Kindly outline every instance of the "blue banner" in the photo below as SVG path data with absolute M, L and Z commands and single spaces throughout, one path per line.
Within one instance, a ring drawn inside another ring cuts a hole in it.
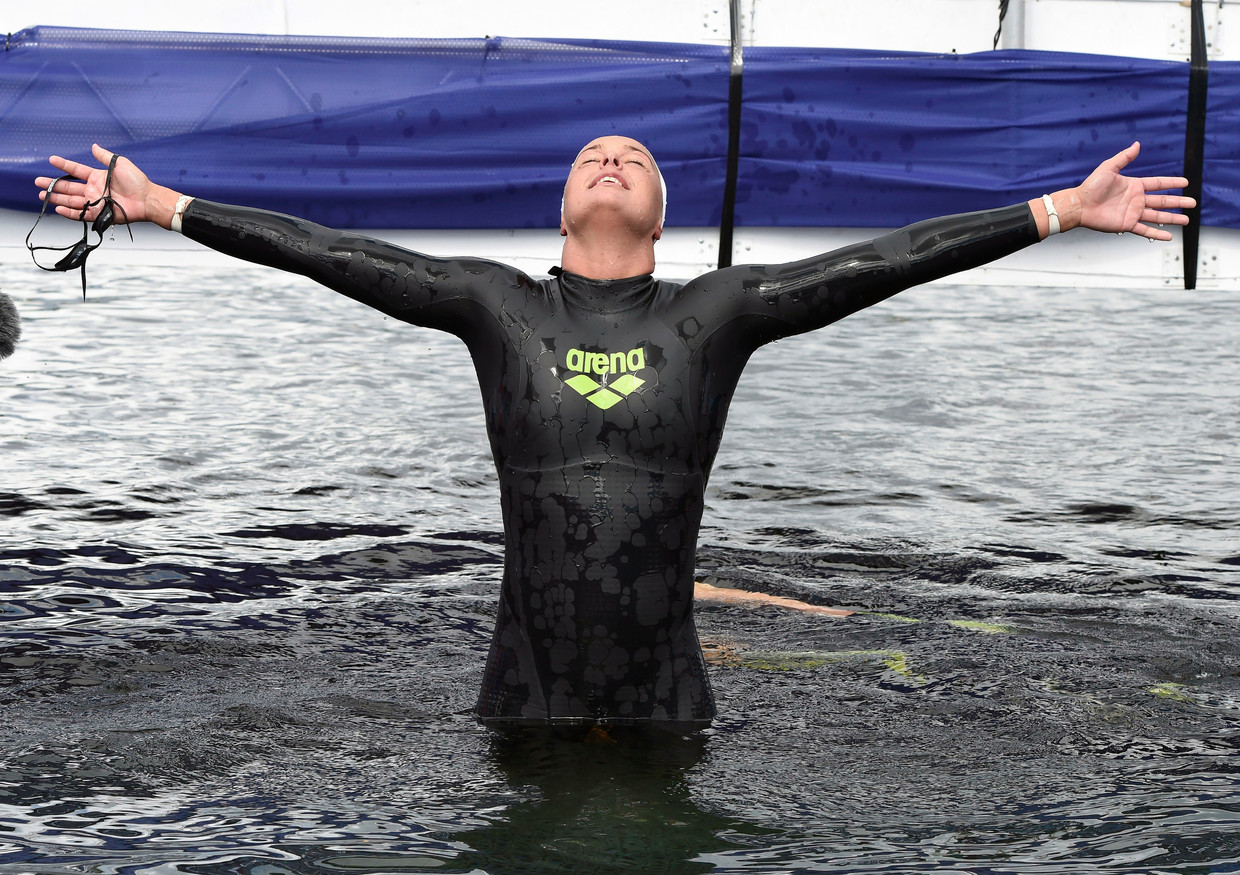
M 288 212 L 339 227 L 473 228 L 557 227 L 564 181 L 575 154 L 594 137 L 615 132 L 650 142 L 673 193 L 668 222 L 690 226 L 719 220 L 727 141 L 727 50 L 697 45 L 556 42 L 504 39 L 440 40 L 372 40 L 118 32 L 36 28 L 14 35 L 0 62 L 0 205 L 26 210 L 34 206 L 31 178 L 48 172 L 47 154 L 86 158 L 93 141 L 129 156 L 156 181 L 206 198 Z
M 1102 160 L 1140 139 L 1143 152 L 1134 170 L 1142 175 L 1179 175 L 1183 157 L 1188 64 L 1115 57 L 1022 51 L 948 55 L 754 48 L 746 51 L 740 182 L 737 195 L 737 223 L 746 225 L 895 226 L 919 218 L 1004 205 L 1080 183 Z
M 729 52 L 726 46 L 524 39 L 406 40 L 93 31 L 42 27 L 14 34 L 0 60 L 0 206 L 34 211 L 33 176 L 48 173 L 47 154 L 86 158 L 92 141 L 130 156 L 157 181 L 206 198 L 279 210 L 344 228 L 555 228 L 568 163 L 595 136 L 616 133 L 636 137 L 651 147 L 669 184 L 669 226 L 717 226 L 721 220 L 727 146 Z M 1098 162 L 1139 138 L 1144 147 L 1134 173 L 1179 175 L 1183 152 L 1188 64 L 1128 58 L 1024 51 L 950 55 L 755 47 L 745 50 L 736 222 L 740 226 L 897 226 L 926 217 L 1000 205 L 1078 183 Z M 1240 228 L 1240 167 L 1237 160 L 1240 65 L 1211 64 L 1203 223 Z

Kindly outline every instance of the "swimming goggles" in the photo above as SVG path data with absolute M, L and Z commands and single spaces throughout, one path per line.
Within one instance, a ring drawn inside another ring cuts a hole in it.
M 52 181 L 48 188 L 48 196 L 45 200 L 34 224 L 26 236 L 25 243 L 36 266 L 47 271 L 64 272 L 77 269 L 81 270 L 83 301 L 86 297 L 86 262 L 89 255 L 103 243 L 103 234 L 115 223 L 117 210 L 127 224 L 128 218 L 124 208 L 111 197 L 112 176 L 120 156 L 114 154 L 108 166 L 104 189 L 99 199 L 86 203 L 82 209 L 79 218 L 83 227 L 82 238 L 70 246 L 33 246 L 30 239 L 51 202 L 51 195 L 59 182 L 78 179 L 71 174 L 62 176 Z M 38 251 L 67 252 L 51 267 L 40 263 L 37 255 Z M 86 217 L 89 210 L 101 204 L 101 208 L 92 222 L 88 223 Z M 90 243 L 90 234 L 93 230 L 97 238 L 96 242 Z M 127 227 L 132 241 L 132 230 Z

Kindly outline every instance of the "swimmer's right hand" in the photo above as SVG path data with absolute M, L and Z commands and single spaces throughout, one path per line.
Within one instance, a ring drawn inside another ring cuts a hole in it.
M 75 178 L 57 182 L 50 194 L 48 189 L 54 181 L 54 177 L 38 177 L 35 181 L 40 190 L 40 199 L 49 200 L 61 216 L 76 220 L 83 218 L 82 210 L 89 203 L 97 204 L 86 210 L 85 219 L 92 222 L 102 207 L 102 198 L 107 179 L 107 168 L 114 154 L 96 143 L 92 148 L 92 154 L 103 166 L 97 167 L 56 156 L 50 157 L 50 163 L 64 174 Z M 123 209 L 115 211 L 116 223 L 149 221 L 169 229 L 179 193 L 154 183 L 129 159 L 120 156 L 112 176 L 109 197 Z

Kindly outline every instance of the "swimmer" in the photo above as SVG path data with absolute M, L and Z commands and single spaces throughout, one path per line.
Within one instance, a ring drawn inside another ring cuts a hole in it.
M 690 729 L 707 726 L 716 712 L 693 616 L 695 552 L 707 483 L 736 383 L 749 356 L 765 343 L 825 326 L 913 286 L 995 260 L 1058 233 L 1083 228 L 1171 240 L 1163 225 L 1184 224 L 1192 199 L 1161 192 L 1186 186 L 1184 178 L 1130 178 L 1121 173 L 1140 151 L 1136 143 L 1099 166 L 1081 185 L 1000 209 L 933 219 L 830 253 L 783 265 L 742 265 L 711 272 L 682 285 L 654 279 L 654 247 L 663 230 L 663 184 L 652 154 L 641 142 L 607 135 L 587 143 L 573 161 L 564 189 L 560 232 L 564 239 L 561 265 L 545 280 L 481 259 L 441 259 L 284 215 L 205 201 L 154 183 L 126 158 L 116 162 L 110 190 L 105 193 L 112 153 L 95 145 L 97 167 L 54 156 L 50 162 L 73 180 L 37 179 L 42 197 L 68 218 L 90 221 L 101 206 L 115 203 L 118 221 L 150 221 L 227 254 L 308 277 L 398 319 L 455 334 L 470 350 L 480 384 L 491 450 L 498 471 L 505 544 L 499 611 L 476 710 L 479 720 L 492 725 L 650 725 Z

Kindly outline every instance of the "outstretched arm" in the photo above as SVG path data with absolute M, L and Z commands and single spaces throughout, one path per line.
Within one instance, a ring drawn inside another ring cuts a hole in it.
M 1104 162 L 1078 186 L 1052 193 L 1062 232 L 1081 227 L 1107 232 L 1129 232 L 1154 240 L 1168 241 L 1173 239 L 1170 232 L 1154 225 L 1187 225 L 1187 215 L 1167 211 L 1191 208 L 1197 204 L 1194 199 L 1173 194 L 1157 193 L 1182 189 L 1189 183 L 1184 177 L 1126 177 L 1121 173 L 1140 153 L 1140 143 L 1134 142 L 1131 146 Z M 1048 212 L 1041 197 L 1028 201 L 1042 238 L 1049 236 L 1050 224 Z
M 746 334 L 755 345 L 822 327 L 910 288 L 997 260 L 1049 236 L 1052 227 L 1044 200 L 1040 197 L 1013 206 L 922 221 L 874 239 L 800 261 L 768 266 L 742 266 L 728 269 L 733 288 L 741 289 L 728 313 L 753 316 Z M 1167 191 L 1183 187 L 1188 181 L 1179 177 L 1126 177 L 1121 172 L 1140 152 L 1136 143 L 1103 163 L 1078 186 L 1051 194 L 1061 232 L 1081 227 L 1110 232 L 1129 232 L 1154 240 L 1171 240 L 1171 233 L 1158 225 L 1187 225 L 1188 217 L 1170 210 L 1191 208 L 1196 201 Z M 745 338 L 733 338 L 733 344 L 743 344 Z
M 503 305 L 499 298 L 504 288 L 533 283 L 523 273 L 499 264 L 469 259 L 439 259 L 345 231 L 338 231 L 293 217 L 262 210 L 219 204 L 182 196 L 179 192 L 152 182 L 133 162 L 120 157 L 113 171 L 108 195 L 119 208 L 115 212 L 117 223 L 146 221 L 183 232 L 187 237 L 225 254 L 308 277 L 350 297 L 405 321 L 449 331 L 465 338 L 477 325 L 462 309 L 474 304 L 493 311 Z M 91 151 L 103 168 L 55 156 L 49 161 L 73 179 L 37 178 L 41 196 L 64 217 L 92 221 L 102 208 L 113 153 L 96 144 Z

